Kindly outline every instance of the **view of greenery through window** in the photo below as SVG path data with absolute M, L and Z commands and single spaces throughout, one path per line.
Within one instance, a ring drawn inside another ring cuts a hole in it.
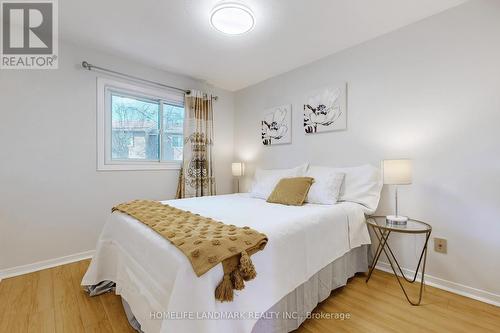
M 167 104 L 161 101 L 150 100 L 111 93 L 111 97 L 112 155 L 113 160 L 172 161 L 182 161 L 183 137 L 183 125 L 184 111 L 183 107 L 176 106 Z M 163 103 L 163 116 L 161 120 L 161 103 Z M 159 132 L 163 127 L 163 133 Z

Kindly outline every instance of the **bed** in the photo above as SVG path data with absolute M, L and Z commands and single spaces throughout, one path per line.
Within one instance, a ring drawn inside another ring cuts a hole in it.
M 222 265 L 218 265 L 200 277 L 196 276 L 188 260 L 178 249 L 148 227 L 129 216 L 118 212 L 111 214 L 101 234 L 95 255 L 82 281 L 83 286 L 95 285 L 105 281 L 113 281 L 116 285 L 115 292 L 121 296 L 127 309 L 135 318 L 143 332 L 287 332 L 296 328 L 305 319 L 303 315 L 329 294 L 331 290 L 345 283 L 348 277 L 367 269 L 367 245 L 371 242 L 365 222 L 364 207 L 353 202 L 344 202 L 333 205 L 308 204 L 297 207 L 272 204 L 245 194 L 234 194 L 208 197 L 163 201 L 165 204 L 238 226 L 249 226 L 266 234 L 269 240 L 265 250 L 255 254 L 252 259 L 258 273 L 257 279 L 247 282 L 245 289 L 236 291 L 234 301 L 221 303 L 215 300 L 213 291 L 223 276 Z M 294 311 L 294 318 L 284 318 L 276 313 L 282 311 Z M 270 311 L 280 318 L 269 318 Z

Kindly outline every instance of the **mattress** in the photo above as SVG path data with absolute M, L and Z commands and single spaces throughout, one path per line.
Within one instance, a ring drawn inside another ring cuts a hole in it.
M 370 242 L 362 206 L 347 202 L 331 205 L 319 205 L 309 204 L 298 207 L 270 204 L 260 199 L 251 198 L 246 193 L 208 197 L 165 201 L 164 203 L 230 224 L 248 226 L 266 234 L 270 240 L 264 250 L 251 257 L 257 271 L 257 278 L 246 283 L 245 289 L 235 292 L 235 301 L 220 303 L 214 299 L 214 289 L 223 277 L 222 265 L 218 265 L 201 277 L 196 277 L 188 260 L 178 249 L 152 230 L 128 216 L 120 213 L 111 214 L 98 241 L 96 253 L 82 281 L 82 285 L 93 285 L 106 280 L 115 281 L 116 292 L 126 300 L 144 332 L 251 332 L 261 315 L 287 295 L 334 261 L 353 249 Z

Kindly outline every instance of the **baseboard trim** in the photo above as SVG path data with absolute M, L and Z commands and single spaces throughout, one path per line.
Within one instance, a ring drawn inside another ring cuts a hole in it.
M 492 293 L 482 290 L 457 283 L 439 278 L 426 274 L 425 277 L 425 284 L 430 286 L 473 299 L 500 307 L 500 295 Z M 394 273 L 389 263 L 379 262 L 376 266 L 377 269 L 393 274 Z M 412 278 L 415 273 L 416 272 L 405 268 L 402 268 L 403 272 L 406 276 L 411 276 Z M 419 272 L 418 279 L 420 279 L 421 275 Z
M 36 263 L 9 268 L 4 270 L 0 270 L 0 281 L 3 279 L 21 275 L 34 272 L 45 269 L 52 268 L 58 266 L 75 262 L 82 260 L 91 258 L 94 254 L 95 250 L 88 251 L 53 259 L 42 261 Z
M 439 278 L 426 274 L 425 281 L 427 285 L 451 292 L 486 303 L 500 307 L 500 295 L 496 294 L 450 281 Z M 42 270 L 91 258 L 96 251 L 93 250 L 83 252 L 58 258 L 46 260 L 31 264 L 19 266 L 3 270 L 0 271 L 0 280 Z M 394 274 L 390 265 L 384 262 L 379 262 L 376 267 L 378 269 L 385 272 Z M 401 268 L 406 276 L 413 276 L 416 272 L 405 268 Z M 419 280 L 421 275 L 419 272 L 418 276 Z

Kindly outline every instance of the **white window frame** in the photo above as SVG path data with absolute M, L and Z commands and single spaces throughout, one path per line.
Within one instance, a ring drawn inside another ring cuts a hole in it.
M 104 171 L 135 170 L 180 170 L 182 161 L 144 161 L 122 160 L 112 160 L 111 155 L 111 92 L 114 92 L 144 97 L 149 99 L 162 101 L 168 104 L 175 105 L 184 106 L 184 94 L 170 91 L 121 81 L 113 80 L 107 78 L 97 77 L 97 84 L 97 171 Z M 163 120 L 161 117 L 160 132 L 163 132 Z M 161 150 L 161 139 L 160 137 L 160 152 Z M 162 102 L 159 107 L 162 108 Z

